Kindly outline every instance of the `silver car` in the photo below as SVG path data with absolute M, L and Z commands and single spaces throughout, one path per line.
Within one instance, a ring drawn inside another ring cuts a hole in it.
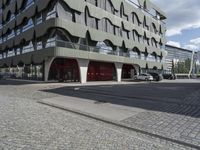
M 152 75 L 145 73 L 143 73 L 135 77 L 136 80 L 149 81 L 153 81 L 153 76 L 150 76 Z

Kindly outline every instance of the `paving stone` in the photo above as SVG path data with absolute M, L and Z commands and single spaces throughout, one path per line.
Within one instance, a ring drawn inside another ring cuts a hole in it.
M 62 87 L 64 86 L 61 84 L 32 84 L 16 85 L 8 83 L 9 84 L 0 84 L 0 149 L 31 149 L 29 150 L 36 149 L 84 149 L 121 149 L 125 150 L 128 149 L 153 149 L 190 149 L 181 145 L 175 144 L 171 142 L 159 139 L 155 137 L 141 134 L 114 126 L 92 119 L 54 108 L 53 108 L 36 103 L 40 99 L 57 97 L 59 93 L 44 92 L 44 90 L 49 90 Z M 167 99 L 162 99 L 166 102 L 156 100 L 156 102 L 146 103 L 143 101 L 135 103 L 139 106 L 147 109 L 147 110 L 124 120 L 121 122 L 129 126 L 160 135 L 197 145 L 200 145 L 200 91 L 198 89 L 181 100 L 174 98 L 169 100 L 169 104 Z
M 101 149 L 120 150 L 131 149 L 168 149 L 157 144 L 138 138 L 126 131 L 119 131 L 118 128 L 114 129 L 108 126 L 102 124 L 93 120 L 70 113 L 58 109 L 52 108 L 39 104 L 32 100 L 24 98 L 8 97 L 0 96 L 0 149 L 4 150 L 33 149 L 47 149 L 51 150 L 58 149 Z

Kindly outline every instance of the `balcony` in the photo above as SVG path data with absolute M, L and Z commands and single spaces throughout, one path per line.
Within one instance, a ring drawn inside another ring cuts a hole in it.
M 91 52 L 97 53 L 105 55 L 109 55 L 120 56 L 132 59 L 147 60 L 139 55 L 135 55 L 134 53 L 134 55 L 130 52 L 125 52 L 117 50 L 116 51 L 105 47 L 94 46 L 90 46 L 81 44 L 71 43 L 73 42 L 68 42 L 60 40 L 49 40 L 46 44 L 45 48 L 52 47 L 61 47 L 80 50 Z M 156 62 L 157 62 L 156 60 L 152 59 L 147 61 Z

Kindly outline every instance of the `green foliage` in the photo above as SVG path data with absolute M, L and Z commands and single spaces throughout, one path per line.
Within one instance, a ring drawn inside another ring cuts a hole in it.
M 181 73 L 186 74 L 184 73 L 189 73 L 190 69 L 191 61 L 191 59 L 188 59 L 183 62 L 178 62 L 175 66 L 174 64 L 172 68 L 174 69 L 174 73 Z

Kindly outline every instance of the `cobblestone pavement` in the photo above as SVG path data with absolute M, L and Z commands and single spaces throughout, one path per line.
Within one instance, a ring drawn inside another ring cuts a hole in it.
M 33 102 L 28 99 L 9 97 L 0 97 L 0 149 L 8 149 L 12 150 L 17 149 L 60 149 L 114 149 L 112 150 L 118 149 L 122 150 L 129 149 L 165 149 L 157 144 L 137 138 L 132 134 L 122 130 L 108 126 L 99 122 L 92 120 L 63 111 L 52 108 L 46 107 Z
M 150 150 L 163 149 L 190 149 L 182 145 L 176 144 L 130 130 L 103 122 L 79 115 L 47 106 L 37 103 L 37 100 L 47 98 L 56 97 L 64 93 L 69 95 L 68 87 L 64 89 L 62 84 L 22 84 L 22 82 L 0 81 L 0 150 L 9 149 L 80 149 L 111 149 L 115 150 L 138 149 Z M 200 96 L 199 85 L 191 85 L 184 94 L 185 89 L 181 89 L 171 86 L 163 88 L 166 90 L 174 89 L 177 93 L 176 95 L 168 95 L 170 98 L 163 97 L 160 101 L 146 100 L 145 93 L 142 98 L 136 95 L 132 98 L 131 91 L 138 89 L 143 90 L 143 87 L 135 85 L 125 86 L 95 86 L 95 91 L 93 87 L 85 87 L 86 93 L 84 90 L 77 93 L 79 95 L 72 95 L 86 98 L 84 97 L 100 100 L 105 100 L 106 94 L 109 93 L 110 102 L 146 109 L 146 111 L 121 121 L 126 125 L 138 129 L 196 145 L 200 145 Z M 158 85 L 147 85 L 152 87 L 159 89 Z M 99 94 L 104 93 L 104 96 L 99 97 Z M 146 90 L 147 97 L 148 95 L 148 90 Z M 121 90 L 121 98 L 119 95 Z M 141 94 L 138 90 L 137 94 Z
M 10 150 L 21 149 L 25 150 L 38 149 L 38 150 L 43 149 L 75 149 L 79 150 L 90 149 L 101 149 L 126 150 L 139 149 L 137 150 L 146 149 L 150 149 L 154 150 L 158 149 L 170 149 L 154 142 L 150 141 L 137 137 L 136 133 L 119 127 L 110 125 L 99 121 L 54 108 L 47 106 L 39 104 L 36 100 L 48 97 L 57 96 L 54 94 L 50 94 L 38 91 L 41 89 L 48 89 L 56 86 L 36 85 L 7 85 L 3 84 L 5 85 L 0 85 L 0 150 Z
M 177 140 L 185 143 L 194 145 L 200 147 L 200 88 L 200 84 L 194 83 L 178 83 L 174 84 L 162 83 L 156 84 L 152 83 L 152 84 L 125 85 L 91 86 L 85 87 L 81 87 L 79 91 L 76 93 L 70 91 L 70 88 L 64 87 L 52 90 L 47 90 L 46 93 L 56 93 L 60 95 L 72 96 L 81 98 L 94 100 L 105 103 L 120 104 L 118 105 L 130 106 L 134 109 L 135 108 L 141 108 L 147 110 L 134 115 L 131 117 L 121 121 L 124 125 L 168 138 Z
M 189 143 L 200 146 L 200 94 L 200 90 L 197 90 L 183 99 L 181 104 L 173 104 L 161 106 L 162 110 L 162 112 L 150 111 L 143 112 L 136 115 L 127 119 L 123 120 L 123 123 L 130 125 L 132 127 L 136 127 L 146 131 L 152 132 L 161 135 L 163 135 Z M 166 112 L 170 112 L 171 113 L 166 113 Z

